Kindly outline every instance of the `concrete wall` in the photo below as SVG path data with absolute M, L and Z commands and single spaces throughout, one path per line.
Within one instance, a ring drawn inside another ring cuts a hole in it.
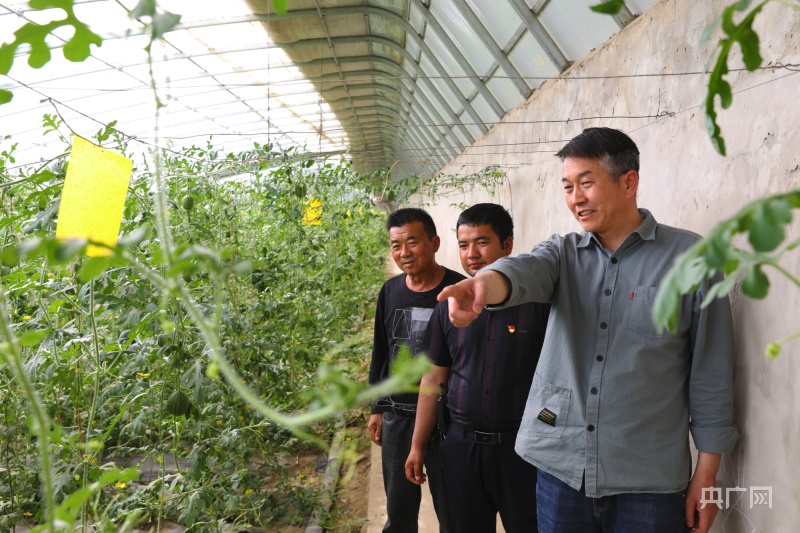
M 453 226 L 460 209 L 449 204 L 497 201 L 513 211 L 517 230 L 514 253 L 521 253 L 551 234 L 581 230 L 565 206 L 560 184 L 561 166 L 553 153 L 585 127 L 603 125 L 622 129 L 631 135 L 643 153 L 638 205 L 650 209 L 658 221 L 704 233 L 719 219 L 733 215 L 742 205 L 761 196 L 800 187 L 800 74 L 783 69 L 731 73 L 735 101 L 729 110 L 721 112 L 720 122 L 728 148 L 727 158 L 714 152 L 705 129 L 703 103 L 707 80 L 704 75 L 593 79 L 574 78 L 636 74 L 702 72 L 711 56 L 714 43 L 699 47 L 700 34 L 728 2 L 717 0 L 662 0 L 557 80 L 548 82 L 471 148 L 442 171 L 458 175 L 477 170 L 474 163 L 503 165 L 509 180 L 493 197 L 484 192 L 470 191 L 421 200 L 433 213 L 443 240 L 439 261 L 460 271 Z M 800 530 L 800 455 L 794 447 L 800 445 L 800 339 L 787 344 L 777 361 L 764 360 L 764 345 L 800 329 L 800 288 L 770 270 L 771 291 L 763 302 L 743 298 L 737 290 L 732 296 L 737 342 L 736 422 L 743 436 L 733 453 L 725 457 L 719 479 L 725 487 L 744 487 L 749 491 L 732 493 L 733 505 L 718 516 L 714 532 L 787 532 Z M 772 2 L 757 19 L 765 65 L 800 63 L 800 13 Z M 772 508 L 750 505 L 750 486 L 772 486 Z M 795 276 L 800 275 L 800 249 L 782 263 Z M 549 140 L 546 144 L 488 146 Z M 794 222 L 792 236 L 800 236 L 800 223 Z

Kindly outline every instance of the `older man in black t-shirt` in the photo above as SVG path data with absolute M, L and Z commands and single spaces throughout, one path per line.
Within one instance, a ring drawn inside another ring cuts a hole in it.
M 373 349 L 369 377 L 369 384 L 377 384 L 389 376 L 392 362 L 402 347 L 406 346 L 413 356 L 422 351 L 424 337 L 439 293 L 447 286 L 463 280 L 463 276 L 436 263 L 435 255 L 440 243 L 433 220 L 426 211 L 416 208 L 404 208 L 390 214 L 387 221 L 392 257 L 403 273 L 388 280 L 379 293 L 375 322 Z M 382 447 L 382 463 L 384 483 L 387 499 L 387 519 L 383 532 L 414 533 L 418 532 L 418 516 L 421 498 L 420 487 L 405 478 L 405 461 L 410 449 L 414 429 L 417 394 L 401 393 L 378 401 L 372 408 L 368 428 L 372 441 Z M 426 467 L 431 477 L 431 492 L 440 527 L 440 533 L 450 533 L 456 530 L 449 528 L 444 489 L 440 476 L 441 461 L 430 457 Z
M 436 420 L 436 392 L 441 384 L 447 384 L 447 400 L 451 422 L 438 452 L 442 458 L 447 500 L 453 529 L 459 533 L 486 533 L 495 531 L 498 511 L 507 533 L 536 531 L 536 469 L 516 454 L 514 444 L 543 343 L 550 305 L 532 303 L 497 311 L 483 313 L 467 328 L 455 328 L 448 319 L 448 302 L 442 302 L 435 309 L 423 344 L 435 366 L 422 380 L 411 451 L 406 463 L 406 477 L 413 483 L 424 484 L 426 477 L 421 468 Z M 513 221 L 502 205 L 478 204 L 462 212 L 457 223 L 457 234 L 462 266 L 471 277 L 483 267 L 510 254 L 513 246 Z

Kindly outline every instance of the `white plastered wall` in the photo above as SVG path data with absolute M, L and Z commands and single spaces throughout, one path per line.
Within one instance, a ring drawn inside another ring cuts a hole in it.
M 560 183 L 561 165 L 554 154 L 565 142 L 523 145 L 512 143 L 568 140 L 590 126 L 609 126 L 624 130 L 635 140 L 642 154 L 639 205 L 652 211 L 658 221 L 704 234 L 719 220 L 733 214 L 746 203 L 762 196 L 800 187 L 800 74 L 783 69 L 730 73 L 734 96 L 732 108 L 720 111 L 719 121 L 727 144 L 727 158 L 715 153 L 706 132 L 703 107 L 707 79 L 704 75 L 590 79 L 575 78 L 619 75 L 702 72 L 710 59 L 716 40 L 700 47 L 700 34 L 728 3 L 718 0 L 663 0 L 557 79 L 545 84 L 484 137 L 442 171 L 448 175 L 474 172 L 479 164 L 502 164 L 509 181 L 493 196 L 481 190 L 421 200 L 435 218 L 442 240 L 438 261 L 461 272 L 453 228 L 460 208 L 450 204 L 495 201 L 511 209 L 516 225 L 514 255 L 553 234 L 581 230 L 564 204 Z M 746 299 L 736 290 L 732 295 L 737 344 L 736 421 L 742 437 L 732 454 L 725 456 L 719 478 L 723 486 L 746 488 L 746 492 L 731 492 L 731 507 L 719 513 L 714 532 L 800 532 L 800 339 L 786 345 L 776 361 L 764 360 L 764 345 L 800 329 L 800 288 L 770 270 L 771 291 L 763 302 Z M 800 13 L 773 2 L 759 15 L 755 27 L 761 37 L 764 64 L 800 64 Z M 751 487 L 772 487 L 772 507 L 750 504 Z M 800 276 L 800 249 L 782 262 L 794 276 Z M 741 67 L 739 46 L 735 47 L 731 67 Z M 794 221 L 791 236 L 800 236 L 800 223 Z

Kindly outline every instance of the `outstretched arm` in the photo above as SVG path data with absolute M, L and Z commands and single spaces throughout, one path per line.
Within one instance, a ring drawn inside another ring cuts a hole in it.
M 492 305 L 502 303 L 510 297 L 511 287 L 508 278 L 500 272 L 489 270 L 445 288 L 437 297 L 439 301 L 449 300 L 449 318 L 456 327 L 464 327 L 468 325 L 482 312 L 484 305 Z

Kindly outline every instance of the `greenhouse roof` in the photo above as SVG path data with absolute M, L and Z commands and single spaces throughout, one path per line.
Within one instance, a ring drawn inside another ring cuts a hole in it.
M 8 77 L 0 85 L 14 94 L 13 102 L 0 106 L 1 133 L 19 143 L 16 154 L 19 165 L 47 160 L 61 143 L 42 136 L 42 115 L 59 115 L 68 129 L 87 138 L 115 119 L 117 129 L 146 150 L 149 146 L 203 146 L 210 135 L 217 149 L 237 153 L 257 143 L 299 148 L 313 157 L 334 156 L 351 159 L 360 171 L 395 165 L 397 175 L 433 173 L 477 140 L 514 107 L 545 82 L 588 53 L 648 7 L 655 0 L 628 0 L 618 16 L 599 15 L 588 8 L 599 0 L 289 0 L 286 14 L 276 14 L 270 0 L 160 0 L 160 9 L 181 15 L 181 22 L 152 47 L 152 70 L 162 107 L 156 136 L 154 95 L 152 91 L 142 23 L 128 17 L 138 0 L 74 0 L 76 17 L 105 39 L 83 63 L 70 63 L 57 50 L 49 63 L 37 71 L 26 64 L 28 50 L 20 49 Z M 22 1 L 0 2 L 0 32 L 9 38 L 25 22 L 41 24 L 64 16 L 62 10 L 35 11 Z M 47 39 L 52 48 L 62 47 L 73 31 L 61 28 Z

